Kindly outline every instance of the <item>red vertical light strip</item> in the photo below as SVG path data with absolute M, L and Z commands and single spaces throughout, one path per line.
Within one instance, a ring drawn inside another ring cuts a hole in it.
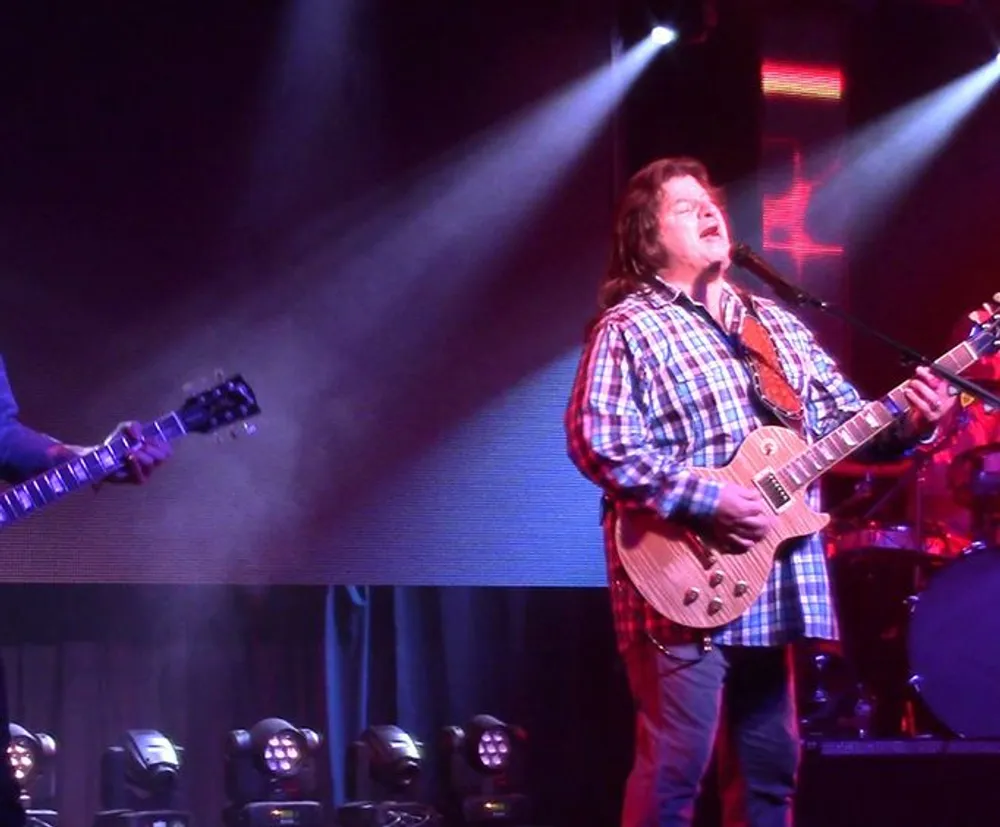
M 785 111 L 783 134 L 779 137 L 765 131 L 764 140 L 790 144 L 791 148 L 787 159 L 790 182 L 787 189 L 778 192 L 765 190 L 762 195 L 763 250 L 786 252 L 794 262 L 797 275 L 801 280 L 806 260 L 817 257 L 843 256 L 843 245 L 816 242 L 807 230 L 807 216 L 814 191 L 821 182 L 806 176 L 804 162 L 805 126 L 813 112 L 820 107 L 827 112 L 831 102 L 840 104 L 843 88 L 843 70 L 838 66 L 771 60 L 764 60 L 761 69 L 761 87 L 766 99 L 775 100 L 785 98 L 782 105 L 794 108 L 795 117 L 790 119 Z M 794 121 L 802 118 L 803 135 L 795 135 Z

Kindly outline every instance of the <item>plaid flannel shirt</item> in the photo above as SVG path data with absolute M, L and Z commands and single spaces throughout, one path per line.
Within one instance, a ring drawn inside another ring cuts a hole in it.
M 746 309 L 730 284 L 724 286 L 720 304 L 723 327 L 712 320 L 704 306 L 666 284 L 630 296 L 604 314 L 592 330 L 582 354 L 565 419 L 569 456 L 582 474 L 598 485 L 612 505 L 602 521 L 617 642 L 622 652 L 639 636 L 648 636 L 661 645 L 686 640 L 753 646 L 781 645 L 802 636 L 836 640 L 838 632 L 822 541 L 818 534 L 792 542 L 786 553 L 778 556 L 761 596 L 739 619 L 708 631 L 679 628 L 654 610 L 631 584 L 612 541 L 615 508 L 623 504 L 652 509 L 665 519 L 712 515 L 716 507 L 721 484 L 694 475 L 690 467 L 716 467 L 726 464 L 753 429 L 777 421 L 753 395 L 751 374 L 733 346 Z M 807 440 L 821 437 L 861 408 L 865 402 L 799 319 L 772 301 L 753 296 L 755 312 L 773 338 L 786 375 L 805 405 Z M 810 506 L 820 508 L 818 485 L 806 492 Z

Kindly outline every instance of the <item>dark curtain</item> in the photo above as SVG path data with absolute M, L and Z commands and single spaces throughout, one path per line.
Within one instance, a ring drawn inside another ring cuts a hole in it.
M 75 585 L 0 587 L 0 638 L 13 719 L 31 731 L 51 733 L 57 742 L 58 810 L 65 827 L 89 827 L 99 806 L 100 754 L 129 728 L 158 728 L 184 748 L 184 802 L 199 824 L 217 824 L 224 804 L 223 759 L 227 732 L 273 714 L 324 733 L 326 741 L 320 756 L 323 802 L 343 802 L 347 745 L 369 723 L 397 723 L 428 745 L 428 781 L 438 774 L 434 748 L 441 728 L 483 711 L 525 728 L 528 733 L 526 787 L 540 824 L 616 824 L 631 747 L 631 712 L 626 683 L 615 650 L 605 589 L 381 587 L 371 588 Z
M 319 755 L 320 799 L 333 807 L 344 801 L 348 745 L 368 724 L 397 723 L 427 745 L 426 786 L 431 804 L 440 766 L 435 748 L 441 727 L 464 723 L 480 711 L 525 728 L 528 734 L 524 791 L 531 797 L 538 825 L 614 824 L 618 821 L 622 790 L 631 759 L 632 715 L 625 676 L 615 650 L 606 592 L 603 588 L 277 587 L 268 588 L 87 585 L 0 587 L 0 638 L 13 720 L 33 732 L 48 732 L 57 740 L 58 811 L 65 827 L 89 827 L 98 808 L 100 754 L 130 728 L 158 728 L 184 748 L 183 802 L 198 824 L 217 824 L 225 801 L 223 782 L 224 743 L 228 732 L 273 715 L 322 732 L 327 740 Z M 712 824 L 714 808 L 706 808 L 699 823 Z
M 434 748 L 441 727 L 462 723 L 482 711 L 525 728 L 528 733 L 526 792 L 532 797 L 539 824 L 616 824 L 631 747 L 631 709 L 625 678 L 614 650 L 610 612 L 605 589 L 380 587 L 369 590 L 363 607 L 349 589 L 337 588 L 331 591 L 327 629 L 334 633 L 327 656 L 335 665 L 327 670 L 343 679 L 329 685 L 331 730 L 380 723 L 396 723 L 427 744 L 428 776 L 436 779 L 440 768 Z M 367 663 L 367 722 L 361 720 L 359 690 Z M 364 628 L 370 629 L 367 649 L 360 644 Z M 343 787 L 337 790 L 337 801 L 343 800 Z
M 218 824 L 223 804 L 223 754 L 227 732 L 270 716 L 284 717 L 301 726 L 326 730 L 326 704 L 323 681 L 325 587 L 295 587 L 261 590 L 227 587 L 64 586 L 0 587 L 0 634 L 13 720 L 33 732 L 48 732 L 59 744 L 56 762 L 60 823 L 69 827 L 90 825 L 98 806 L 100 754 L 129 728 L 157 728 L 184 748 L 183 794 L 197 825 Z M 325 752 L 321 758 L 324 799 L 329 793 Z

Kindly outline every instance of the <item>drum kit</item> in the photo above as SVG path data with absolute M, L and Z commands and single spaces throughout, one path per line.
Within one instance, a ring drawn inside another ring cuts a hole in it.
M 837 503 L 826 539 L 831 581 L 841 629 L 841 644 L 810 650 L 800 678 L 800 707 L 803 734 L 887 738 L 1000 738 L 1000 444 L 988 444 L 960 454 L 947 467 L 947 494 L 955 513 L 964 513 L 963 532 L 925 512 L 923 481 L 935 455 L 929 451 L 892 464 L 841 463 L 824 481 L 824 499 Z

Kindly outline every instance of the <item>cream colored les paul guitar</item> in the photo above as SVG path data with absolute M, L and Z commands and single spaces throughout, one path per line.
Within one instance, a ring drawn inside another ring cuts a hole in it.
M 690 528 L 646 511 L 623 511 L 617 520 L 616 543 L 624 568 L 642 596 L 660 613 L 677 624 L 700 629 L 726 624 L 742 615 L 760 595 L 781 545 L 789 540 L 816 532 L 828 525 L 829 515 L 812 510 L 805 501 L 806 487 L 894 422 L 893 410 L 906 411 L 909 407 L 901 384 L 888 393 L 884 400 L 873 401 L 825 437 L 810 446 L 790 429 L 766 425 L 749 435 L 727 466 L 695 469 L 699 477 L 757 488 L 777 518 L 764 538 L 745 551 L 731 549 Z M 935 363 L 958 375 L 986 353 L 995 350 L 1000 332 L 1000 311 L 984 321 L 962 342 Z

